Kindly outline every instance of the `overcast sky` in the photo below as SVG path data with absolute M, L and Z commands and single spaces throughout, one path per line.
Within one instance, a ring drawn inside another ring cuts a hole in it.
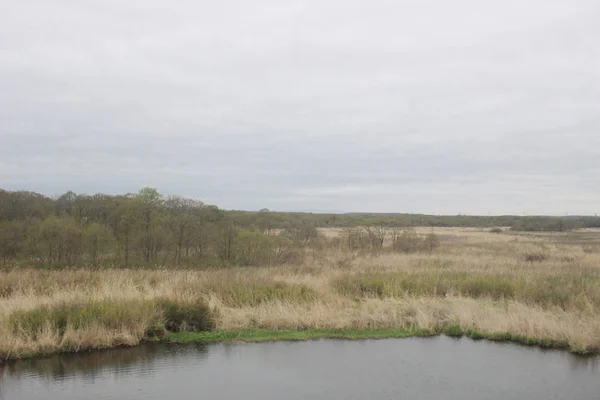
M 596 0 L 252 0 L 188 1 L 146 0 L 19 0 L 0 4 L 0 188 L 27 189 L 50 195 L 70 190 L 86 193 L 126 193 L 150 185 L 165 193 L 195 197 L 224 208 L 325 211 L 416 212 L 442 214 L 600 214 L 600 2 Z

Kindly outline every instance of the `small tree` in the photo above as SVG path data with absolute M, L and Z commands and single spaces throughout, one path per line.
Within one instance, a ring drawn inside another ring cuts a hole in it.
M 259 230 L 264 234 L 270 234 L 274 228 L 274 224 L 272 219 L 270 215 L 270 211 L 265 208 L 258 211 L 258 216 L 256 220 L 256 224 Z
M 348 248 L 351 250 L 363 250 L 369 246 L 369 238 L 365 234 L 364 230 L 360 228 L 348 228 L 344 230 L 344 234 Z
M 294 243 L 298 245 L 307 245 L 310 243 L 315 241 L 318 237 L 318 231 L 315 226 L 305 222 L 301 222 L 286 227 L 283 231 L 282 235 L 288 238 Z
M 392 248 L 395 248 L 395 246 L 402 232 L 402 228 L 398 227 L 391 227 L 389 230 L 389 235 L 392 242 Z
M 386 235 L 387 235 L 386 228 L 380 225 L 376 226 L 368 226 L 364 228 L 367 235 L 369 239 L 371 246 L 373 252 L 381 252 L 382 250 Z
M 432 232 L 427 235 L 423 241 L 424 246 L 427 251 L 432 252 L 439 247 L 440 243 L 439 236 Z
M 396 235 L 394 241 L 392 245 L 394 251 L 399 252 L 404 252 L 408 253 L 418 251 L 420 247 L 420 239 L 413 228 L 404 228 L 400 233 Z

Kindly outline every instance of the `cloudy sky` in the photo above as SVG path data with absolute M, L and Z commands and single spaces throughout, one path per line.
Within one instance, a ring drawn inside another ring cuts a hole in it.
M 164 193 L 196 197 L 225 208 L 324 211 L 416 212 L 442 214 L 600 214 L 600 2 L 596 0 L 220 0 L 128 0 L 19 0 L 0 4 L 0 188 L 33 190 L 50 195 L 66 191 L 122 193 L 152 185 Z

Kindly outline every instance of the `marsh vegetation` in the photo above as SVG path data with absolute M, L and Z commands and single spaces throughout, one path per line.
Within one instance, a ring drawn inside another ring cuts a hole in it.
M 221 340 L 339 336 L 360 336 L 360 330 L 378 338 L 377 331 L 397 336 L 445 333 L 568 348 L 581 354 L 600 350 L 600 231 L 593 228 L 549 232 L 502 229 L 491 231 L 491 227 L 411 227 L 393 223 L 326 227 L 306 221 L 280 221 L 268 211 L 250 214 L 254 223 L 236 219 L 236 214 L 178 198 L 163 198 L 156 191 L 143 191 L 137 195 L 120 198 L 49 199 L 47 212 L 20 201 L 3 202 L 4 261 L 0 279 L 0 358 L 18 358 L 31 355 L 138 344 L 141 340 Z M 20 218 L 7 218 L 6 209 L 19 211 Z M 104 209 L 92 201 L 108 201 Z M 191 332 L 211 332 L 195 336 Z

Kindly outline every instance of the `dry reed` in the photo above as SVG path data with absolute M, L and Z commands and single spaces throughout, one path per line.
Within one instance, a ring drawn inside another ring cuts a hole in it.
M 522 236 L 490 233 L 486 230 L 466 229 L 439 229 L 442 245 L 434 252 L 407 254 L 385 252 L 376 256 L 340 249 L 314 252 L 305 264 L 293 266 L 218 269 L 212 270 L 105 270 L 45 271 L 30 269 L 0 273 L 0 358 L 13 358 L 29 355 L 136 344 L 157 327 L 174 326 L 173 314 L 181 319 L 176 328 L 215 328 L 219 330 L 254 329 L 349 329 L 417 327 L 439 331 L 450 326 L 487 333 L 500 332 L 564 342 L 577 351 L 600 349 L 600 254 L 591 250 L 597 243 L 569 243 L 567 234 L 560 236 L 555 234 Z M 194 302 L 206 303 L 216 319 L 204 327 L 203 316 L 192 315 Z M 336 232 L 328 229 L 325 236 L 334 236 Z M 530 254 L 544 254 L 537 258 Z

